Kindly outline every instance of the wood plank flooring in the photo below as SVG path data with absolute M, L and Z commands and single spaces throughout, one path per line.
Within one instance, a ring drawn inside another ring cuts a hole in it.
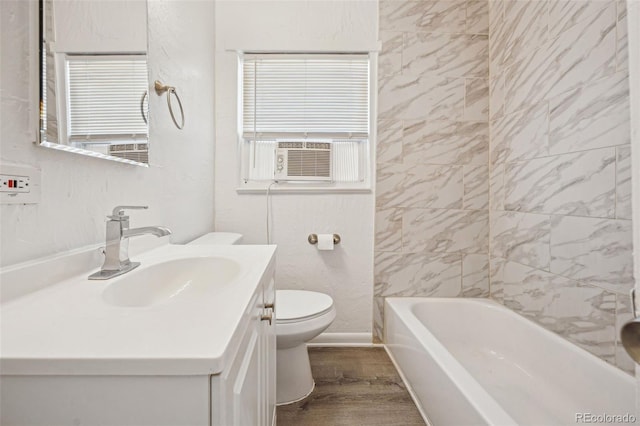
M 386 425 L 405 426 L 425 424 L 391 361 L 383 348 L 312 348 L 308 349 L 316 387 L 312 394 L 304 400 L 277 408 L 277 426 Z

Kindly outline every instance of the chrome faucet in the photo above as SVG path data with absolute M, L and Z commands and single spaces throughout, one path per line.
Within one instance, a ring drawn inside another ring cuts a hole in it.
M 172 233 L 168 228 L 157 226 L 144 227 L 129 229 L 129 216 L 124 214 L 124 209 L 147 209 L 149 206 L 118 206 L 113 209 L 112 215 L 107 216 L 108 220 L 106 224 L 106 244 L 104 252 L 105 256 L 104 263 L 100 271 L 87 277 L 92 280 L 105 280 L 129 272 L 141 264 L 138 262 L 131 262 L 128 255 L 128 238 L 136 236 L 150 234 L 159 237 L 165 236 Z

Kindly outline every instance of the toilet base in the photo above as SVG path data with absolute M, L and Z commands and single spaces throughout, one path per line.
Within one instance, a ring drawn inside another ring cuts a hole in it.
M 296 402 L 308 396 L 313 391 L 315 384 L 312 375 L 306 343 L 290 348 L 277 349 L 277 374 L 276 401 L 277 405 L 282 405 Z
M 315 389 L 315 382 L 314 380 L 313 385 L 313 386 L 310 391 L 303 396 L 297 399 L 290 401 L 280 403 L 276 403 L 276 406 L 284 406 L 294 404 L 298 402 L 302 401 L 308 397 Z

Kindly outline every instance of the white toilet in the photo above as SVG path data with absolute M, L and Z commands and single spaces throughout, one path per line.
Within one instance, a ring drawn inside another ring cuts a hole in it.
M 312 376 L 306 343 L 324 331 L 335 319 L 336 313 L 332 298 L 325 294 L 317 292 L 298 290 L 276 290 L 276 304 L 275 302 L 277 346 L 277 382 L 276 401 L 278 405 L 286 404 L 298 401 L 306 397 L 313 391 L 315 384 Z
M 275 306 L 277 350 L 277 362 L 276 403 L 280 405 L 296 402 L 306 397 L 313 391 L 315 384 L 312 376 L 306 343 L 324 331 L 335 319 L 336 313 L 332 298 L 328 295 L 317 292 L 298 290 L 277 290 Z M 242 234 L 221 232 L 212 232 L 195 239 L 188 244 L 200 245 L 221 244 L 238 244 L 242 239 Z

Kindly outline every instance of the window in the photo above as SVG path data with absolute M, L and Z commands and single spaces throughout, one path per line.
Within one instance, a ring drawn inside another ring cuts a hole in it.
M 312 170 L 325 170 L 324 157 L 317 147 L 330 152 L 331 176 L 325 180 L 334 184 L 363 183 L 368 179 L 370 114 L 369 81 L 370 60 L 368 54 L 245 54 L 241 59 L 241 87 L 242 116 L 240 123 L 240 136 L 243 156 L 242 181 L 245 186 L 251 183 L 279 180 L 286 174 L 289 180 L 298 180 L 296 176 L 303 176 L 300 180 L 319 179 Z M 300 173 L 293 177 L 277 168 L 284 154 L 292 161 L 299 159 L 283 149 L 297 148 L 290 153 L 304 154 L 297 164 Z
M 146 120 L 148 98 L 146 93 L 148 84 L 146 55 L 66 55 L 65 61 L 66 107 L 66 126 L 64 134 L 70 146 L 104 152 L 102 153 L 142 162 L 148 162 L 148 128 Z

